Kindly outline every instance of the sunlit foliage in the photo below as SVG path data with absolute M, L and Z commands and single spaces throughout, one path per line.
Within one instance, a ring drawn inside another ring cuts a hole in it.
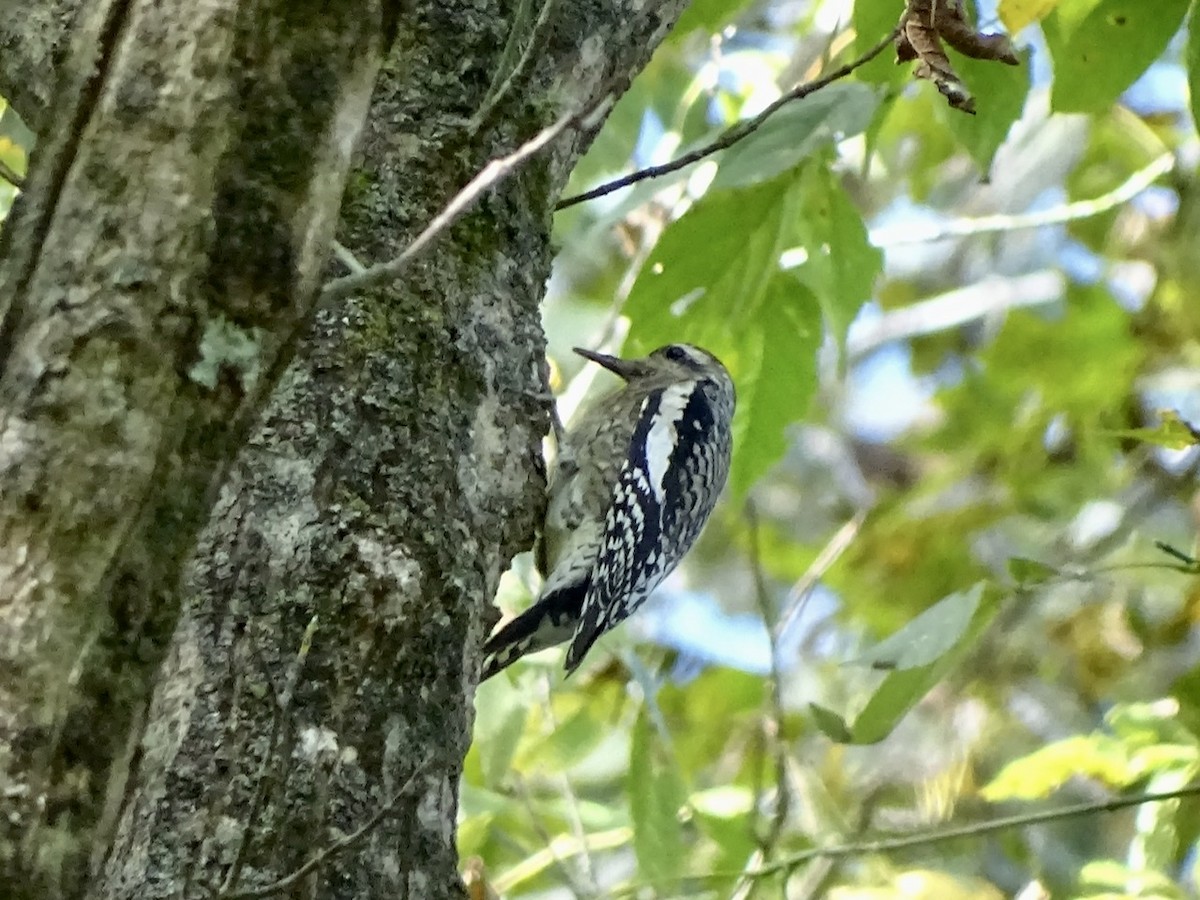
M 907 835 L 1136 790 L 1174 790 L 1196 777 L 1200 723 L 1196 565 L 1196 431 L 1200 421 L 1200 242 L 1195 169 L 1200 155 L 1187 87 L 1200 81 L 1200 41 L 1189 35 L 1186 0 L 1006 0 L 965 10 L 983 33 L 1009 31 L 1019 66 L 945 52 L 974 103 L 974 117 L 950 105 L 944 84 L 894 64 L 891 52 L 784 110 L 740 143 L 682 170 L 561 211 L 556 224 L 561 249 L 544 316 L 568 411 L 583 392 L 571 344 L 640 351 L 681 339 L 707 346 L 726 360 L 740 390 L 734 472 L 722 505 L 682 571 L 568 681 L 551 651 L 482 686 L 463 782 L 460 849 L 491 888 L 509 896 L 743 896 L 927 898 L 1195 896 L 1200 803 L 1176 800 L 885 850 L 796 860 L 812 848 Z M 572 182 L 578 192 L 702 146 L 798 84 L 859 56 L 891 31 L 904 7 L 900 0 L 697 0 L 614 111 Z M 528 602 L 537 577 L 521 563 L 497 601 L 508 612 Z

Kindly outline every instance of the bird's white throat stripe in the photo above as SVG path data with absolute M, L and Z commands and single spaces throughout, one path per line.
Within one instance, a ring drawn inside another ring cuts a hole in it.
M 664 480 L 677 443 L 677 426 L 696 386 L 696 382 L 690 381 L 668 387 L 663 392 L 646 443 L 646 461 L 651 486 L 656 498 L 661 502 L 664 495 Z

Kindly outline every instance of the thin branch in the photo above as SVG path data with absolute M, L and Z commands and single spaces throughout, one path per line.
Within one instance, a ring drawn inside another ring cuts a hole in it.
M 831 537 L 813 562 L 787 593 L 780 616 L 771 616 L 761 565 L 757 518 L 753 506 L 747 505 L 747 516 L 750 526 L 750 552 L 760 610 L 769 631 L 771 651 L 770 687 L 773 710 L 773 733 L 768 736 L 774 748 L 778 797 L 769 831 L 747 863 L 730 897 L 742 900 L 751 896 L 759 874 L 782 833 L 790 803 L 788 789 L 787 760 L 783 750 L 782 731 L 784 718 L 778 652 L 778 641 L 799 614 L 813 587 L 853 542 L 865 519 L 866 511 L 860 511 Z
M 351 251 L 335 239 L 332 243 L 332 249 L 335 257 L 348 269 L 351 274 L 360 274 L 366 271 L 366 267 L 359 261 Z
M 285 713 L 290 707 L 301 673 L 311 649 L 313 640 L 319 627 L 319 615 L 314 613 L 307 624 L 305 630 L 302 634 L 300 644 L 295 658 L 286 675 L 283 692 L 279 700 Z
M 566 772 L 558 772 L 556 778 L 566 802 L 569 824 L 573 835 L 581 848 L 579 856 L 579 872 L 588 897 L 597 897 L 601 896 L 594 863 L 587 847 L 587 834 L 583 822 L 581 810 L 577 796 Z M 548 739 L 561 725 L 553 706 L 551 682 L 547 674 L 541 680 L 541 700 L 546 719 L 544 737 Z M 577 889 L 577 896 L 581 895 Z
M 845 861 L 840 859 L 825 858 L 813 862 L 797 880 L 789 876 L 787 887 L 789 894 L 789 900 L 810 900 L 825 896 L 829 882 L 835 877 L 839 867 Z M 882 789 L 878 787 L 866 796 L 854 819 L 852 826 L 854 836 L 859 839 L 867 829 L 873 816 Z
M 756 131 L 783 106 L 808 96 L 849 75 L 891 46 L 903 26 L 903 18 L 888 35 L 859 57 L 816 80 L 799 85 L 777 99 L 756 116 L 732 126 L 713 141 L 665 164 L 644 168 L 601 185 L 589 191 L 560 200 L 555 208 L 561 210 L 614 192 L 642 181 L 663 176 L 686 167 L 733 145 Z
M 1067 279 L 1057 270 L 1043 269 L 1011 277 L 987 276 L 974 284 L 952 290 L 885 313 L 878 318 L 861 323 L 846 340 L 847 359 L 856 360 L 889 343 L 942 332 L 997 314 L 1014 309 L 1052 303 L 1063 297 Z
M 835 859 L 931 845 L 965 837 L 976 837 L 1011 829 L 1117 811 L 1150 803 L 1200 796 L 1200 782 L 1176 790 L 1136 794 L 1104 801 L 1084 802 L 1031 813 L 1025 813 L 910 835 L 815 848 L 791 855 L 760 868 L 753 875 L 762 876 L 790 869 L 815 859 Z
M 872 231 L 868 239 L 874 246 L 882 248 L 932 242 L 948 239 L 1062 224 L 1099 215 L 1129 201 L 1175 167 L 1175 157 L 1170 153 L 1164 153 L 1145 167 L 1135 172 L 1124 182 L 1108 192 L 1090 199 L 1077 201 L 1045 210 L 1019 214 L 999 214 L 959 219 L 925 230 L 910 224 Z
M 590 899 L 600 896 L 598 890 L 593 891 L 591 886 L 580 879 L 581 872 L 568 865 L 565 857 L 559 856 L 555 849 L 557 843 L 545 826 L 534 805 L 532 796 L 525 780 L 519 776 L 514 776 L 515 788 L 522 802 L 532 828 L 540 841 L 547 849 L 554 866 L 562 877 L 567 889 L 577 900 Z M 585 833 L 582 839 L 577 835 L 572 835 L 580 855 L 588 855 Z
M 532 28 L 524 49 L 517 63 L 493 93 L 485 101 L 473 117 L 469 127 L 471 131 L 479 131 L 495 112 L 502 101 L 529 67 L 535 50 L 541 50 L 541 40 L 549 23 L 556 0 L 543 0 L 539 15 Z
M 220 887 L 214 892 L 217 897 L 235 896 L 230 893 L 237 885 L 248 857 L 255 830 L 254 825 L 259 819 L 271 783 L 270 770 L 279 748 L 280 737 L 284 730 L 285 708 L 277 702 L 271 706 L 271 723 L 265 750 L 254 777 L 254 793 L 251 799 L 249 813 L 245 818 L 238 845 L 232 862 Z
M 569 823 L 572 833 L 581 848 L 579 856 L 580 872 L 587 888 L 587 897 L 601 897 L 601 891 L 599 886 L 593 861 L 587 845 L 587 832 L 583 822 L 581 808 L 568 775 L 564 772 L 559 772 L 556 778 L 560 789 L 566 800 Z
M 554 838 L 546 847 L 492 879 L 492 887 L 499 893 L 503 895 L 549 866 L 582 852 L 585 848 L 591 851 L 609 850 L 627 846 L 632 842 L 633 832 L 629 826 L 620 826 L 606 831 L 590 833 L 582 844 L 573 836 L 562 834 Z
M 254 779 L 254 792 L 234 859 L 221 886 L 215 891 L 218 897 L 232 896 L 247 859 L 254 832 L 253 824 L 259 820 L 271 783 L 270 770 L 282 745 L 281 739 L 288 733 L 288 716 L 296 685 L 310 651 L 319 623 L 319 616 L 314 613 L 303 632 L 297 652 L 285 675 L 282 693 L 276 691 L 273 679 L 269 677 L 270 666 L 262 656 L 257 643 L 253 643 L 255 657 L 259 659 L 267 676 L 263 679 L 273 697 L 272 718 L 266 747 Z
M 1115 812 L 1150 803 L 1200 797 L 1200 783 L 1192 783 L 1176 790 L 1135 794 L 1104 801 L 1095 801 L 1061 806 L 1057 808 L 1003 817 L 987 821 L 895 837 L 817 847 L 782 858 L 751 873 L 755 876 L 765 876 L 781 871 L 789 871 L 817 859 L 842 859 L 895 850 L 926 846 L 966 837 L 975 837 L 1026 826 L 1080 818 L 1095 814 Z M 636 896 L 646 888 L 665 881 L 644 880 L 626 886 L 614 893 L 614 897 Z M 707 879 L 718 880 L 734 877 L 741 873 L 721 870 L 692 876 L 693 880 Z
M 1157 549 L 1182 563 L 1184 565 L 1169 567 L 1187 574 L 1200 574 L 1200 562 L 1196 558 L 1181 551 L 1166 542 L 1155 540 L 1154 545 Z
M 399 789 L 371 816 L 357 829 L 318 851 L 307 861 L 287 876 L 264 886 L 220 895 L 221 900 L 249 900 L 268 896 L 290 888 L 331 857 L 351 847 L 369 834 L 386 816 L 413 785 L 426 766 L 426 762 L 422 762 Z
M 832 536 L 803 574 L 790 589 L 775 627 L 775 637 L 776 641 L 790 628 L 803 609 L 804 604 L 818 582 L 854 541 L 865 520 L 868 510 L 860 510 Z
M 758 882 L 752 874 L 764 863 L 770 860 L 786 823 L 791 799 L 783 737 L 784 717 L 775 614 L 771 608 L 771 602 L 762 565 L 758 514 L 753 502 L 748 500 L 745 511 L 749 534 L 750 560 L 757 604 L 768 634 L 770 655 L 770 667 L 767 688 L 767 711 L 763 717 L 763 733 L 775 767 L 776 794 L 773 812 L 766 833 L 759 838 L 758 846 L 747 862 L 746 871 L 733 890 L 730 900 L 747 900 L 753 893 Z
M 607 86 L 597 97 L 574 112 L 564 115 L 511 153 L 492 160 L 458 192 L 417 237 L 395 258 L 387 262 L 371 266 L 361 273 L 335 279 L 325 284 L 319 301 L 325 304 L 396 279 L 412 261 L 477 202 L 484 193 L 518 170 L 523 163 L 535 155 L 565 132 L 584 126 L 610 101 L 612 90 Z

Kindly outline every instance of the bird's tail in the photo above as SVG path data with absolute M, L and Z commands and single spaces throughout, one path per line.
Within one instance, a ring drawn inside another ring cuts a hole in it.
M 506 668 L 522 656 L 564 642 L 573 635 L 581 613 L 581 607 L 589 585 L 589 579 L 566 585 L 540 598 L 527 610 L 500 627 L 484 644 L 480 683 Z

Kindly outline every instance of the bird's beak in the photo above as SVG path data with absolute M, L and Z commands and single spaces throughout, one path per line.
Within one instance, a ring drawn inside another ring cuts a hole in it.
M 627 380 L 639 371 L 639 360 L 626 360 L 613 356 L 600 353 L 577 347 L 573 349 L 575 353 L 597 364 L 622 378 Z

